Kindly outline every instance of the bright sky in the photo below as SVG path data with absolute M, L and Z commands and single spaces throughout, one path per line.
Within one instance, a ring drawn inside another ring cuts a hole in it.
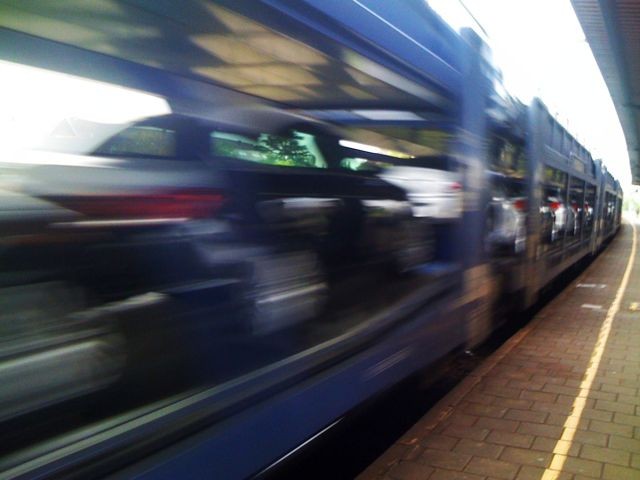
M 0 91 L 0 143 L 4 151 L 9 150 L 34 147 L 44 138 L 66 117 L 76 117 L 103 123 L 123 123 L 146 117 L 170 112 L 169 106 L 164 99 L 150 94 L 109 84 L 27 66 L 0 61 L 0 75 L 3 87 Z
M 591 151 L 594 158 L 602 158 L 608 169 L 621 183 L 626 190 L 630 182 L 629 160 L 623 133 L 610 96 L 569 0 L 463 0 L 464 4 L 486 31 L 495 62 L 503 71 L 505 86 L 512 93 L 527 104 L 534 95 L 540 97 L 559 121 Z M 456 29 L 465 26 L 470 26 L 480 33 L 478 28 L 459 0 L 428 0 L 429 4 Z

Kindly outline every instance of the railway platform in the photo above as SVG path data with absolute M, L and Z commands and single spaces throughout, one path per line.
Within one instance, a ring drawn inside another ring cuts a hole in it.
M 565 290 L 538 312 L 529 324 L 514 335 L 438 403 L 415 425 L 360 475 L 358 479 L 433 480 L 577 480 L 597 478 L 616 480 L 640 480 L 640 256 L 637 252 L 636 225 L 626 222 L 610 244 Z

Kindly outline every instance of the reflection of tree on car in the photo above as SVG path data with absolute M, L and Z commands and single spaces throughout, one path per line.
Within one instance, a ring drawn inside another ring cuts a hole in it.
M 314 167 L 318 166 L 316 158 L 312 153 L 299 142 L 302 140 L 302 134 L 298 132 L 294 132 L 293 136 L 288 138 L 267 134 L 261 135 L 260 142 L 260 146 L 264 152 L 268 163 L 285 166 Z
M 261 134 L 255 142 L 237 135 L 234 139 L 226 138 L 223 133 L 218 133 L 216 141 L 216 154 L 223 156 L 227 156 L 231 158 L 241 158 L 256 162 L 280 166 L 315 167 L 321 167 L 320 161 L 302 143 L 305 137 L 299 132 L 294 132 L 292 137 L 270 134 Z

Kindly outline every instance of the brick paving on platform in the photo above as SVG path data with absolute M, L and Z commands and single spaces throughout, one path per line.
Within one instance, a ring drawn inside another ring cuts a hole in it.
M 613 307 L 631 255 L 634 236 L 631 224 L 624 224 L 615 239 L 582 274 L 537 314 L 531 322 L 505 343 L 438 403 L 414 426 L 358 477 L 363 480 L 393 479 L 398 480 L 581 480 L 585 479 L 640 480 L 640 255 L 634 255 L 625 293 L 618 297 L 618 310 Z

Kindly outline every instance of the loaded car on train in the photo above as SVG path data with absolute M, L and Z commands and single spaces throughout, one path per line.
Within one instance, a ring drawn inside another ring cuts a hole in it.
M 75 397 L 123 376 L 138 382 L 164 368 L 192 373 L 201 366 L 193 362 L 194 354 L 205 356 L 208 348 L 220 348 L 228 335 L 262 336 L 339 314 L 346 297 L 372 281 L 390 281 L 430 260 L 428 225 L 415 218 L 405 191 L 381 179 L 376 173 L 347 169 L 344 162 L 363 153 L 361 144 L 346 139 L 337 128 L 272 109 L 236 110 L 216 115 L 216 121 L 178 115 L 154 117 L 116 126 L 70 120 L 83 138 L 49 138 L 44 151 L 30 152 L 2 164 L 16 190 L 7 195 L 21 206 L 3 211 L 2 224 L 22 223 L 13 235 L 40 235 L 42 241 L 30 245 L 8 238 L 2 254 L 5 292 L 31 291 L 31 301 L 37 301 L 36 290 L 51 290 L 50 278 L 56 279 L 65 295 L 77 295 L 77 306 L 56 320 L 49 318 L 51 335 L 22 323 L 23 353 L 17 354 L 23 374 L 36 359 L 39 347 L 29 342 L 40 335 L 54 342 L 84 315 L 93 315 L 112 335 L 96 332 L 94 339 L 113 339 L 113 350 L 98 363 L 91 379 L 78 376 L 78 392 L 72 392 L 73 377 L 64 379 L 70 390 L 67 394 L 36 398 L 20 410 L 3 412 L 4 417 Z M 174 309 L 180 306 L 180 317 L 160 322 L 157 311 Z M 50 367 L 70 369 L 80 357 L 76 353 Z M 90 360 L 100 352 L 97 343 L 90 343 L 84 355 Z M 36 382 L 21 389 L 25 401 L 40 385 Z M 239 358 L 233 361 L 248 368 L 257 359 Z M 205 367 L 224 375 L 224 365 Z M 161 360 L 153 357 L 161 348 L 166 350 Z M 251 117 L 250 126 L 236 119 Z M 27 219 L 23 212 L 27 206 L 33 214 Z M 55 380 L 49 379 L 52 393 L 56 388 Z M 74 242 L 57 241 L 71 236 Z

